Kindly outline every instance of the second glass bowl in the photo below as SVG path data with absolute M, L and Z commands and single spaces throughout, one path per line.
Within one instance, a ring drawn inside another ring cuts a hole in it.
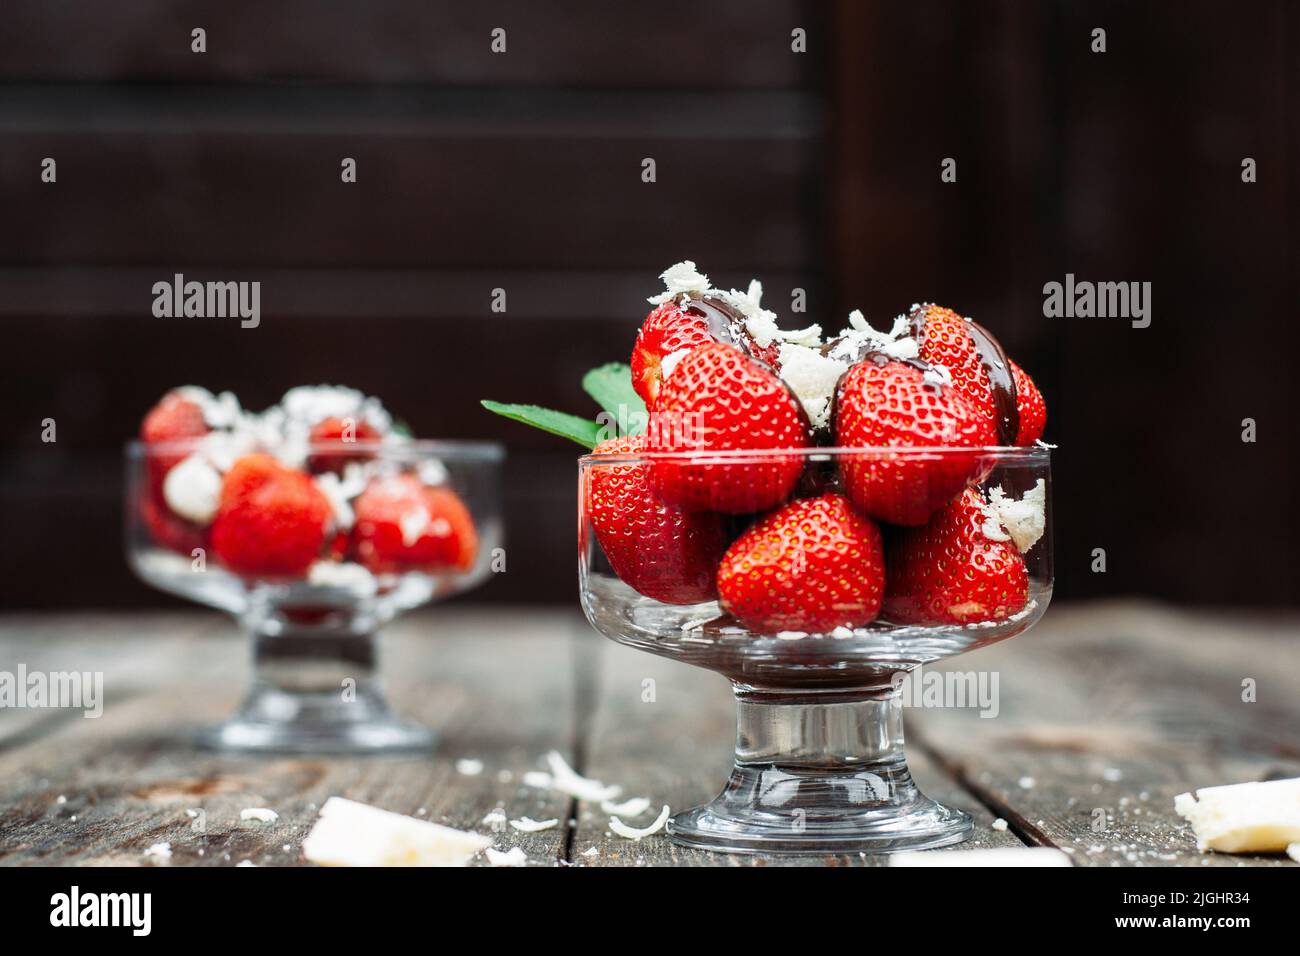
M 326 753 L 382 752 L 430 748 L 435 739 L 430 730 L 395 716 L 386 701 L 377 674 L 377 629 L 407 610 L 479 586 L 489 577 L 502 540 L 498 474 L 504 450 L 492 444 L 431 441 L 316 443 L 307 448 L 308 455 L 365 461 L 363 497 L 373 495 L 369 534 L 343 534 L 335 521 L 308 567 L 288 573 L 275 570 L 277 552 L 295 533 L 276 513 L 277 503 L 264 498 L 227 549 L 263 571 L 230 566 L 213 542 L 218 523 L 201 527 L 179 519 L 160 498 L 159 478 L 200 449 L 200 440 L 156 444 L 130 443 L 126 451 L 126 553 L 135 574 L 155 588 L 222 610 L 237 618 L 252 640 L 255 680 L 237 715 L 200 733 L 200 743 L 221 750 Z M 269 455 L 260 456 L 266 468 L 276 468 Z M 297 482 L 315 480 L 295 471 Z M 356 527 L 369 520 L 358 512 Z

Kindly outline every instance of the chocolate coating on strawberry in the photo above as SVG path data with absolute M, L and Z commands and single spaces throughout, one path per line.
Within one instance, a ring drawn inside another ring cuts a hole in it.
M 948 368 L 960 390 L 979 405 L 985 391 L 990 395 L 998 445 L 1016 445 L 1019 431 L 1019 413 L 1017 401 L 1017 388 L 1009 358 L 998 340 L 983 326 L 948 309 L 927 303 L 913 307 L 908 317 L 912 332 L 919 344 L 921 357 Z M 974 365 L 965 358 L 972 346 L 975 359 Z
M 711 343 L 692 350 L 663 384 L 648 435 L 648 449 L 655 452 L 686 453 L 799 449 L 809 445 L 810 432 L 804 410 L 787 385 L 762 364 L 753 361 L 734 345 Z M 655 462 L 652 469 L 653 484 L 665 502 L 690 511 L 719 511 L 735 515 L 770 509 L 788 498 L 802 472 L 802 455 L 773 455 L 754 461 L 700 463 L 689 457 Z
M 877 450 L 845 457 L 840 466 L 845 488 L 856 507 L 868 516 L 894 524 L 919 525 L 978 476 L 984 464 L 979 453 L 960 450 L 990 444 L 993 424 L 955 389 L 936 381 L 910 361 L 901 361 L 887 356 L 871 355 L 844 374 L 837 389 L 835 423 L 839 446 Z M 950 448 L 941 454 L 906 454 L 891 450 Z

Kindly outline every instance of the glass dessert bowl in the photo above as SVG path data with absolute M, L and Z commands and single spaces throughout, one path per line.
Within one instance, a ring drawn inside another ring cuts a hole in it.
M 579 570 L 581 601 L 591 625 L 616 642 L 717 672 L 733 684 L 738 714 L 735 764 L 730 779 L 715 801 L 671 817 L 667 831 L 673 842 L 700 849 L 773 853 L 877 853 L 945 846 L 967 838 L 972 819 L 923 796 L 912 781 L 903 750 L 900 680 L 915 667 L 1011 638 L 1033 626 L 1047 607 L 1052 591 L 1049 452 L 1046 447 L 808 448 L 786 451 L 646 452 L 630 441 L 630 452 L 589 454 L 579 461 Z M 708 499 L 712 511 L 691 503 Z
M 377 629 L 403 612 L 478 586 L 490 576 L 502 540 L 497 481 L 502 448 L 490 444 L 420 441 L 356 422 L 388 420 L 349 389 L 293 390 L 280 405 L 257 417 L 236 409 L 224 421 L 211 394 L 192 388 L 174 390 L 147 416 L 141 439 L 126 446 L 125 549 L 130 566 L 143 581 L 163 591 L 222 610 L 236 617 L 253 641 L 254 681 L 234 717 L 200 732 L 200 744 L 221 750 L 320 753 L 375 752 L 429 748 L 435 740 L 430 730 L 397 717 L 386 702 L 377 675 Z M 352 402 L 359 418 L 326 419 L 298 428 L 284 424 L 297 413 L 291 396 L 304 391 Z

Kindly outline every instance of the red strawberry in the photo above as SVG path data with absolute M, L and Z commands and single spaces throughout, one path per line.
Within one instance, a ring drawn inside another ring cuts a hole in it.
M 731 545 L 718 568 L 718 587 L 722 607 L 755 632 L 770 635 L 782 631 L 826 632 L 840 626 L 859 627 L 870 623 L 879 613 L 885 588 L 885 570 L 880 529 L 873 522 L 857 514 L 843 495 L 829 492 L 818 497 L 794 501 L 760 519 Z
M 971 623 L 1005 618 L 1023 609 L 1028 599 L 1028 576 L 1023 558 L 1012 542 L 990 539 L 984 530 L 990 518 L 981 493 L 969 488 L 920 528 L 901 529 L 887 549 L 888 583 L 884 605 L 886 617 L 894 623 L 927 625 Z
M 308 466 L 311 471 L 318 473 L 328 471 L 340 473 L 349 461 L 363 461 L 374 457 L 372 452 L 347 450 L 347 444 L 377 441 L 382 437 L 379 431 L 364 419 L 326 418 L 313 426 L 310 432 L 310 441 L 313 446 L 335 444 L 342 446 L 336 451 L 319 451 L 309 457 Z
M 735 345 L 747 356 L 766 365 L 773 371 L 779 371 L 782 340 L 774 339 L 765 346 L 759 346 L 748 327 L 745 315 L 728 300 L 716 295 L 692 296 L 658 306 L 648 315 L 638 335 L 631 357 L 632 383 L 637 392 L 652 411 L 656 406 L 664 377 L 663 362 L 671 354 L 712 342 Z
M 919 366 L 877 354 L 853 366 L 844 374 L 837 389 L 835 422 L 839 446 L 883 448 L 984 446 L 993 443 L 992 423 L 980 414 L 955 390 L 930 379 Z M 852 501 L 871 518 L 895 524 L 914 525 L 923 524 L 933 512 L 960 492 L 982 467 L 979 454 L 953 452 L 931 455 L 891 455 L 887 451 L 844 458 L 841 468 L 845 488 Z
M 154 494 L 141 494 L 140 507 L 141 517 L 153 540 L 159 547 L 190 557 L 195 549 L 205 549 L 207 545 L 207 529 L 176 516 Z
M 715 570 L 728 541 L 721 515 L 706 513 L 688 513 L 662 503 L 651 490 L 649 466 L 643 463 L 611 464 L 596 464 L 587 469 L 586 509 L 602 550 L 619 579 L 645 596 L 668 604 L 692 604 L 716 598 Z M 610 439 L 596 446 L 593 455 L 639 454 L 646 450 L 645 435 Z
M 141 426 L 140 437 L 143 442 L 150 445 L 187 441 L 207 434 L 210 430 L 199 405 L 179 391 L 174 390 L 167 393 L 146 415 Z M 175 453 L 150 454 L 148 462 L 151 486 L 161 502 L 162 482 L 168 471 L 187 456 L 188 451 L 182 450 Z
M 692 350 L 662 385 L 646 448 L 655 452 L 706 452 L 787 449 L 801 449 L 810 443 L 810 428 L 800 403 L 776 375 L 729 344 L 711 343 Z M 778 505 L 790 495 L 801 474 L 803 461 L 800 455 L 762 456 L 765 460 L 703 465 L 687 461 L 656 461 L 652 468 L 652 484 L 664 502 L 689 511 L 716 511 L 735 514 L 763 511 Z
M 354 515 L 353 547 L 359 561 L 375 573 L 399 573 L 412 570 L 434 571 L 451 570 L 466 571 L 473 567 L 478 547 L 477 533 L 468 509 L 456 494 L 448 488 L 426 486 L 412 474 L 396 474 L 375 478 L 353 503 Z
M 272 456 L 258 453 L 245 456 L 237 460 L 224 478 L 219 508 L 211 528 L 211 545 L 214 553 L 231 571 L 248 576 L 295 577 L 303 574 L 322 551 L 332 515 L 330 502 L 306 473 L 286 467 Z
M 1016 442 L 1018 429 L 1017 390 L 1009 359 L 996 339 L 983 327 L 947 308 L 926 304 L 915 308 L 910 317 L 914 334 L 919 344 L 919 358 L 932 365 L 942 365 L 950 371 L 953 387 L 992 425 L 995 438 L 990 444 L 1012 445 Z
M 1010 364 L 1015 379 L 1017 392 L 1017 403 L 1019 414 L 1019 428 L 1016 445 L 1023 447 L 1031 446 L 1042 437 L 1045 429 L 1046 413 L 1045 404 L 1041 394 L 1030 376 L 1012 360 Z
M 685 311 L 676 301 L 670 301 L 657 307 L 647 315 L 636 338 L 630 361 L 633 387 L 649 408 L 654 409 L 657 400 L 662 380 L 661 364 L 665 357 L 682 349 L 689 349 L 714 341 L 707 318 L 701 313 Z

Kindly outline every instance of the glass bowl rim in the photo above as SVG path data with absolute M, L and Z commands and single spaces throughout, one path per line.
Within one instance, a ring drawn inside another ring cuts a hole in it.
M 429 456 L 469 462 L 476 461 L 499 462 L 505 458 L 505 447 L 499 443 L 482 441 L 418 439 L 392 441 L 370 440 L 347 442 L 340 440 L 308 442 L 305 446 L 309 453 L 373 453 L 382 458 L 421 457 Z M 186 455 L 198 450 L 211 434 L 224 434 L 218 430 L 203 436 L 150 443 L 135 438 L 124 444 L 124 455 L 131 459 L 165 456 Z M 267 448 L 259 445 L 247 453 L 275 453 L 276 447 L 283 447 L 285 443 Z
M 885 456 L 924 459 L 977 455 L 989 457 L 999 463 L 1050 464 L 1051 451 L 1057 446 L 811 446 L 798 448 L 699 450 L 666 451 L 583 455 L 578 459 L 579 467 L 586 468 L 607 465 L 623 465 L 670 461 L 692 464 L 739 463 L 762 463 L 778 458 L 797 456 L 812 461 L 832 460 L 860 455 Z

